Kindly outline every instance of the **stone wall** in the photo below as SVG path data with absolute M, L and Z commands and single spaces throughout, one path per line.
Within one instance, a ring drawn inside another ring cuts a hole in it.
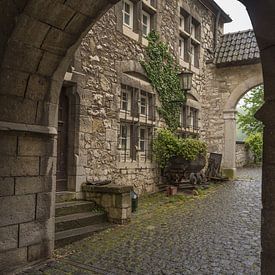
M 73 66 L 75 72 L 72 79 L 77 83 L 77 90 L 80 100 L 79 158 L 81 159 L 84 174 L 89 181 L 110 180 L 114 183 L 132 185 L 139 194 L 156 191 L 156 185 L 159 181 L 159 171 L 155 163 L 148 162 L 144 163 L 139 162 L 123 163 L 118 162 L 118 140 L 121 82 L 121 62 L 129 61 L 135 63 L 137 68 L 144 55 L 146 40 L 138 38 L 132 33 L 125 33 L 121 25 L 121 2 L 100 19 L 84 39 L 76 54 Z M 181 1 L 188 5 L 191 13 L 195 12 L 201 21 L 201 41 L 200 68 L 191 68 L 195 73 L 193 81 L 193 87 L 191 94 L 199 101 L 205 102 L 209 99 L 205 93 L 207 74 L 206 60 L 213 58 L 215 17 L 213 13 L 207 9 L 198 1 L 187 1 Z M 162 39 L 166 41 L 175 57 L 178 58 L 179 16 L 179 0 L 163 0 L 158 2 L 157 23 L 156 29 L 161 33 Z M 208 125 L 204 124 L 200 131 L 204 139 L 207 133 L 206 129 Z M 159 127 L 161 123 L 158 117 L 154 127 Z M 222 33 L 223 23 L 219 24 L 219 33 Z M 202 112 L 203 117 L 206 112 Z

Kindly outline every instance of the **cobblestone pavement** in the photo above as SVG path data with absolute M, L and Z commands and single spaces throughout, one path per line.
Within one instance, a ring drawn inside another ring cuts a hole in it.
M 130 225 L 117 227 L 66 247 L 57 251 L 56 259 L 34 270 L 29 270 L 26 274 L 114 274 L 118 275 L 131 274 L 235 274 L 260 274 L 260 211 L 261 207 L 260 196 L 260 169 L 245 169 L 240 171 L 238 181 L 231 183 L 226 183 L 208 191 L 206 195 L 201 195 L 194 199 L 182 199 L 158 204 L 155 208 L 148 203 L 147 212 L 142 208 Z

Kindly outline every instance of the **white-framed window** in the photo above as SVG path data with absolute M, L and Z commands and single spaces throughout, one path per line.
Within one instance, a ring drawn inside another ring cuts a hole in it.
M 123 11 L 122 9 L 123 15 L 123 24 L 131 28 L 133 28 L 133 2 L 132 2 L 128 0 L 123 0 Z
M 151 28 L 151 18 L 150 14 L 144 11 L 142 11 L 142 30 L 143 36 L 147 36 L 150 32 Z
M 184 59 L 185 57 L 185 43 L 184 39 L 180 37 L 179 40 L 179 55 L 181 59 Z
M 131 111 L 131 107 L 132 95 L 131 90 L 127 89 L 127 87 L 123 85 L 122 84 L 121 97 L 121 102 L 120 107 L 121 111 L 129 112 Z
M 191 107 L 190 110 L 190 127 L 195 130 L 196 129 L 198 128 L 198 110 L 194 108 Z
M 140 100 L 140 114 L 146 116 L 148 113 L 148 97 L 145 93 L 141 93 Z

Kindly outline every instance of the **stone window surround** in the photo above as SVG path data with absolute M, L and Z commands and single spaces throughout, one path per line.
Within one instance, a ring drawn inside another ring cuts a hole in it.
M 189 55 L 185 54 L 185 58 L 183 60 L 180 56 L 179 51 L 178 54 L 179 62 L 181 66 L 190 68 L 193 72 L 199 74 L 202 62 L 201 57 L 202 56 L 201 51 L 201 45 L 200 40 L 202 35 L 201 34 L 201 20 L 199 15 L 195 11 L 191 10 L 189 6 L 184 2 L 180 0 L 178 8 L 179 14 L 179 36 L 180 38 L 178 42 L 178 44 L 181 38 L 185 43 L 185 51 L 186 49 L 190 52 L 190 49 L 191 45 L 194 45 L 196 53 L 197 58 L 198 59 L 194 62 L 198 64 L 190 64 L 190 54 Z M 193 37 L 191 33 L 191 24 L 197 25 L 196 33 L 196 37 Z M 184 29 L 182 29 L 180 25 L 181 19 L 181 18 L 185 18 Z
M 148 44 L 148 40 L 144 37 L 142 29 L 143 29 L 142 23 L 142 19 L 143 11 L 150 15 L 150 29 L 158 29 L 157 18 L 158 2 L 160 2 L 156 0 L 152 0 L 149 4 L 149 2 L 145 0 L 127 0 L 133 3 L 133 27 L 126 26 L 123 22 L 123 12 L 122 14 L 123 6 L 123 1 L 120 1 L 115 7 L 115 11 L 117 19 L 117 30 L 121 32 L 125 35 L 134 40 L 139 42 L 145 46 L 149 45 Z

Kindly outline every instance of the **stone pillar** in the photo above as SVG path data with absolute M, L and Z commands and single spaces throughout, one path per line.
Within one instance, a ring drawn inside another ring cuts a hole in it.
M 236 176 L 236 121 L 235 117 L 236 111 L 234 110 L 226 110 L 228 111 L 224 111 L 224 121 L 225 125 L 224 132 L 224 149 L 223 162 L 223 166 L 222 171 L 224 176 L 226 176 L 230 179 L 234 179 Z
M 261 262 L 262 274 L 275 274 L 275 260 L 274 262 L 275 254 L 275 141 L 275 99 L 267 100 L 263 107 L 257 114 L 257 118 L 264 122 L 264 137 L 263 160 L 262 188 L 262 202 L 263 206 L 262 211 L 262 224 L 261 233 L 262 253 Z

